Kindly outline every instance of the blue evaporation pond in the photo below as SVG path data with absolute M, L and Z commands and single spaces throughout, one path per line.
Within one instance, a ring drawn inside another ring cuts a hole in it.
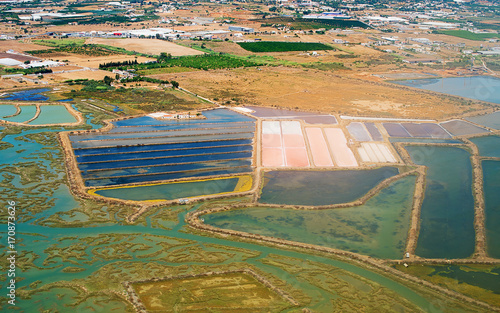
M 92 133 L 70 136 L 80 170 L 88 186 L 103 186 L 181 178 L 247 172 L 251 171 L 253 149 L 252 145 L 255 129 L 255 119 L 226 109 L 216 109 L 203 112 L 207 119 L 179 120 L 158 120 L 148 117 L 140 117 L 116 122 L 114 132 Z
M 51 90 L 48 88 L 40 88 L 42 89 L 37 89 L 25 90 L 11 93 L 0 99 L 3 100 L 27 101 L 46 101 L 50 98 L 42 94 L 43 93 Z
M 164 157 L 168 154 L 169 157 L 176 156 L 203 155 L 217 153 L 226 153 L 246 151 L 253 151 L 253 145 L 241 145 L 239 146 L 231 146 L 208 148 L 183 149 L 179 150 L 156 150 L 140 152 L 122 153 L 78 156 L 77 161 L 81 163 L 86 162 L 96 162 L 113 161 L 137 159 L 152 158 L 159 158 Z
M 474 76 L 472 77 L 453 77 L 441 78 L 421 79 L 398 81 L 392 81 L 392 83 L 432 91 L 484 101 L 500 104 L 500 79 L 495 77 L 487 76 Z
M 162 174 L 143 176 L 134 176 L 114 178 L 108 178 L 92 180 L 86 180 L 85 185 L 89 187 L 102 186 L 108 186 L 120 184 L 127 184 L 145 182 L 149 182 L 169 180 L 191 177 L 202 177 L 220 175 L 234 174 L 251 173 L 253 168 L 249 167 L 234 168 L 214 170 L 203 171 L 195 172 L 182 172 Z
M 78 120 L 68 111 L 64 105 L 43 105 L 39 107 L 41 111 L 39 116 L 28 124 L 37 125 L 51 124 L 70 123 L 74 123 Z
M 489 157 L 500 157 L 500 136 L 485 136 L 483 137 L 471 138 L 470 140 L 478 147 L 480 155 L 482 156 Z
M 90 179 L 132 176 L 142 176 L 173 173 L 191 171 L 204 171 L 211 170 L 228 169 L 251 165 L 251 160 L 219 160 L 221 161 L 216 161 L 191 164 L 183 164 L 142 167 L 132 168 L 126 168 L 112 169 L 100 171 L 85 172 L 81 175 L 86 179 Z
M 250 158 L 252 154 L 251 150 L 246 152 L 226 153 L 206 154 L 202 155 L 182 156 L 178 157 L 168 156 L 161 158 L 152 158 L 150 159 L 146 158 L 116 161 L 89 163 L 80 163 L 80 170 L 91 170 L 114 169 L 130 167 L 145 167 L 150 166 L 171 164 L 190 163 L 199 163 L 203 164 L 205 162 L 219 160 L 224 160 L 244 158 Z M 194 164 L 188 164 L 188 166 L 194 166 Z
M 265 184 L 259 201 L 262 203 L 277 204 L 318 206 L 345 203 L 357 200 L 384 180 L 398 174 L 399 170 L 393 167 L 383 167 L 372 170 L 352 170 L 330 171 L 273 171 L 265 173 L 264 178 Z
M 199 148 L 204 148 L 223 147 L 233 145 L 248 145 L 252 144 L 252 139 L 243 139 L 241 140 L 231 140 L 209 141 L 201 142 L 179 143 L 148 145 L 122 146 L 101 148 L 75 149 L 74 152 L 76 156 L 90 155 L 128 153 L 164 150 L 181 150 Z
M 499 111 L 489 114 L 471 117 L 465 118 L 467 120 L 477 124 L 492 128 L 498 130 L 500 130 L 500 111 Z

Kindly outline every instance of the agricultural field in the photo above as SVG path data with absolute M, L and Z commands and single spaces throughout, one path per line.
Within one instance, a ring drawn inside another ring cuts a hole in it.
M 500 34 L 490 33 L 473 33 L 469 31 L 461 30 L 446 30 L 442 31 L 438 31 L 437 33 L 446 35 L 453 36 L 465 39 L 477 41 L 483 41 L 487 39 L 494 38 L 500 38 Z
M 298 30 L 304 30 L 325 28 L 326 29 L 339 28 L 343 28 L 343 29 L 352 27 L 369 28 L 369 26 L 359 21 L 355 20 L 336 20 L 314 19 L 293 18 L 285 17 L 278 17 L 276 18 L 256 19 L 252 21 L 263 23 L 264 26 L 281 25 L 287 25 L 291 27 L 291 29 Z
M 231 68 L 250 67 L 262 65 L 258 63 L 225 55 L 217 54 L 207 54 L 205 55 L 177 57 L 168 58 L 160 60 L 156 63 L 145 63 L 122 66 L 117 66 L 114 64 L 102 64 L 101 68 L 111 69 L 115 68 L 124 69 L 132 68 L 136 70 L 147 70 L 163 68 L 177 68 L 175 67 L 200 69 L 205 71 L 210 70 Z
M 249 51 L 254 52 L 275 52 L 298 51 L 326 50 L 335 50 L 331 46 L 320 43 L 306 42 L 271 42 L 264 41 L 260 42 L 239 42 L 238 44 L 243 48 Z

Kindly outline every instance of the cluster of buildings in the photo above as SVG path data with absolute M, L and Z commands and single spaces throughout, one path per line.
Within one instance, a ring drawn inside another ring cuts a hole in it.
M 215 29 L 213 30 L 189 32 L 167 28 L 151 28 L 147 29 L 120 30 L 108 32 L 102 31 L 92 31 L 70 32 L 66 32 L 58 34 L 52 33 L 48 33 L 49 36 L 78 37 L 91 37 L 114 38 L 151 38 L 171 40 L 186 39 L 216 39 L 225 38 L 230 32 L 230 30 L 219 30 Z

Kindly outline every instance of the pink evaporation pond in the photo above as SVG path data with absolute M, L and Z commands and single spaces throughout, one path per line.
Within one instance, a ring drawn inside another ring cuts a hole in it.
M 334 165 L 330 155 L 330 153 L 322 131 L 320 128 L 305 128 L 312 156 L 315 166 L 322 167 L 333 167 Z
M 345 136 L 342 130 L 338 128 L 325 128 L 324 130 L 333 155 L 335 161 L 338 166 L 345 167 L 354 167 L 359 166 L 354 155 L 350 148 L 347 145 L 347 141 Z

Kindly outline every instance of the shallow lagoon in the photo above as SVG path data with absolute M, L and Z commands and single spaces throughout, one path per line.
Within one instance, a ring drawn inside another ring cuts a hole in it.
M 458 96 L 500 104 L 500 79 L 495 77 L 487 76 L 473 76 L 471 77 L 453 77 L 441 78 L 419 79 L 414 80 L 392 81 L 393 83 L 406 86 Z
M 381 182 L 388 178 L 398 174 L 398 169 L 394 167 L 384 167 L 372 170 L 350 170 L 328 171 L 278 171 L 266 172 L 264 175 L 264 185 L 260 199 L 261 203 L 299 205 L 310 205 L 315 206 L 337 204 L 349 202 L 357 200 Z
M 474 201 L 472 193 L 472 171 L 469 152 L 460 148 L 454 147 L 428 146 L 405 146 L 415 163 L 427 166 L 427 174 L 425 194 L 421 210 L 421 226 L 416 251 L 417 256 L 428 258 L 467 258 L 474 252 L 475 240 L 475 234 L 473 225 L 474 217 Z
M 205 223 L 219 228 L 230 229 L 318 245 L 355 252 L 381 258 L 398 259 L 403 257 L 406 239 L 410 221 L 410 215 L 415 184 L 415 176 L 410 176 L 393 183 L 361 206 L 349 208 L 318 210 L 299 210 L 276 208 L 252 207 L 204 215 Z
M 151 266 L 157 267 L 156 276 L 167 275 L 169 270 L 185 267 L 187 272 L 202 266 L 207 268 L 218 265 L 201 258 L 206 255 L 211 256 L 217 253 L 225 253 L 231 257 L 222 263 L 237 266 L 248 263 L 269 274 L 278 277 L 290 285 L 299 289 L 312 300 L 308 307 L 319 312 L 333 312 L 332 300 L 346 301 L 343 296 L 327 292 L 323 287 L 312 284 L 302 277 L 292 272 L 273 265 L 265 264 L 260 260 L 271 254 L 275 254 L 279 257 L 295 257 L 301 266 L 306 266 L 312 261 L 333 267 L 335 271 L 346 271 L 341 273 L 350 281 L 356 280 L 349 275 L 359 275 L 375 286 L 382 286 L 395 295 L 390 301 L 400 301 L 404 298 L 424 310 L 436 312 L 436 308 L 428 301 L 432 296 L 424 297 L 405 286 L 375 272 L 339 261 L 311 255 L 253 244 L 190 234 L 183 232 L 185 214 L 187 210 L 197 210 L 199 206 L 168 209 L 179 212 L 177 225 L 170 230 L 158 226 L 168 222 L 157 216 L 164 210 L 159 210 L 146 218 L 147 225 L 122 225 L 121 219 L 115 215 L 108 216 L 109 220 L 93 224 L 90 228 L 68 225 L 63 228 L 41 226 L 37 225 L 51 214 L 65 214 L 66 210 L 76 207 L 76 202 L 67 202 L 66 198 L 74 200 L 67 187 L 59 189 L 61 194 L 51 195 L 48 184 L 51 178 L 46 176 L 39 176 L 42 180 L 39 191 L 49 192 L 39 194 L 47 201 L 52 201 L 56 198 L 66 201 L 56 201 L 51 209 L 40 214 L 29 222 L 18 221 L 18 240 L 23 242 L 18 247 L 19 254 L 28 253 L 26 261 L 33 257 L 34 268 L 29 266 L 18 272 L 18 288 L 24 287 L 31 291 L 30 284 L 40 281 L 39 288 L 51 283 L 60 281 L 86 284 L 88 279 L 94 279 L 95 283 L 89 285 L 98 295 L 71 307 L 64 306 L 77 301 L 72 299 L 76 294 L 69 289 L 55 289 L 33 295 L 31 299 L 19 299 L 19 308 L 27 312 L 40 311 L 52 309 L 64 312 L 79 312 L 87 309 L 100 312 L 124 312 L 124 302 L 116 302 L 107 298 L 101 302 L 101 290 L 98 286 L 111 280 L 140 279 L 151 277 L 155 270 L 150 270 Z M 8 159 L 13 163 L 24 164 L 36 160 L 48 165 L 39 155 L 40 151 L 56 153 L 53 148 L 30 141 L 17 140 L 20 134 L 7 135 L 2 141 L 13 143 L 13 147 L 0 151 L 1 159 Z M 180 263 L 168 258 L 180 249 L 176 247 L 171 248 L 173 241 L 199 248 L 179 255 L 193 261 L 182 260 Z M 21 184 L 18 176 L 11 178 L 4 175 L 3 182 L 20 188 L 33 187 Z M 45 166 L 42 169 L 55 175 L 64 175 L 64 171 Z M 56 252 L 65 250 L 79 256 L 68 259 L 61 258 L 61 254 Z M 258 257 L 249 257 L 236 249 L 248 249 L 257 253 Z M 80 272 L 66 272 L 62 269 L 75 266 L 84 269 Z M 42 132 L 38 130 L 24 131 L 22 135 Z M 19 217 L 23 216 L 26 203 L 22 203 Z M 0 285 L 5 289 L 5 280 Z M 2 309 L 7 309 L 6 305 L 1 305 Z M 2 242 L 6 240 L 1 233 Z M 107 277 L 104 282 L 100 277 Z M 26 195 L 19 198 L 28 199 Z M 62 156 L 53 155 L 57 159 Z M 439 305 L 447 306 L 445 302 Z

